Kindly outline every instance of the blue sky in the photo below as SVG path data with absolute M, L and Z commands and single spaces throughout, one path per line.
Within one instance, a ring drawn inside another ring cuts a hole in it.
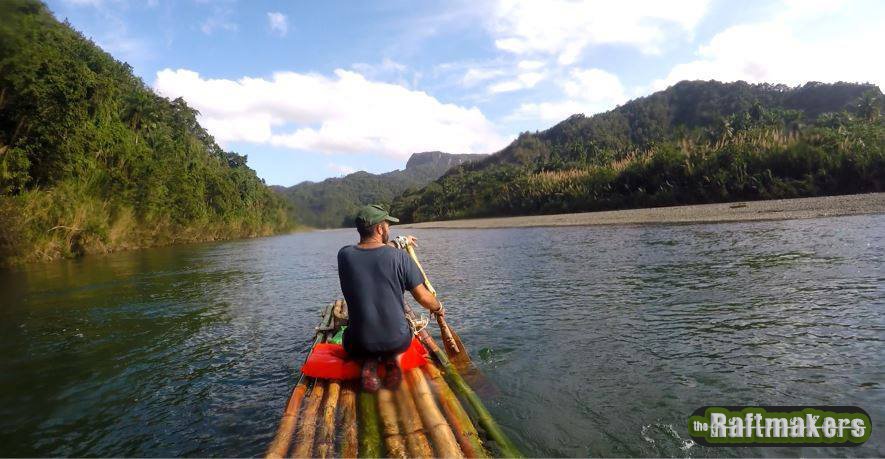
M 599 113 L 687 78 L 799 84 L 809 81 L 863 81 L 885 86 L 885 65 L 879 48 L 885 41 L 885 2 L 804 0 L 734 2 L 709 0 L 647 1 L 492 0 L 484 2 L 287 2 L 232 0 L 48 0 L 49 9 L 124 62 L 161 96 L 184 98 L 201 112 L 200 121 L 224 148 L 248 155 L 249 163 L 269 184 L 289 185 L 364 170 L 377 173 L 402 168 L 412 152 L 438 150 L 456 153 L 491 153 L 505 146 L 521 131 L 543 130 L 574 113 Z

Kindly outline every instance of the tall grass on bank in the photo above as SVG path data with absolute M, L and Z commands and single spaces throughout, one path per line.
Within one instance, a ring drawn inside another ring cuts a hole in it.
M 96 197 L 83 185 L 73 181 L 64 181 L 46 190 L 36 189 L 13 196 L 0 196 L 0 221 L 4 221 L 4 231 L 0 233 L 0 263 L 9 265 L 26 262 L 43 261 L 164 245 L 272 235 L 292 228 L 283 208 L 266 209 L 256 208 L 241 215 L 222 218 L 209 216 L 183 223 L 177 223 L 168 215 L 139 216 L 137 210 L 130 204 L 111 199 Z M 268 210 L 277 215 L 263 215 Z

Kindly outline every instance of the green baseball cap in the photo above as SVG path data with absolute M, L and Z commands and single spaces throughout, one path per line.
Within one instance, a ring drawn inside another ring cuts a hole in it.
M 387 221 L 396 223 L 400 220 L 391 216 L 381 205 L 373 204 L 362 207 L 357 214 L 355 220 L 357 227 L 367 228 L 386 220 Z

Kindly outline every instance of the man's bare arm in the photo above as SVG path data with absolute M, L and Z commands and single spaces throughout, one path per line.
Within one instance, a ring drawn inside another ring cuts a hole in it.
M 445 316 L 445 312 L 437 298 L 428 290 L 424 284 L 420 284 L 416 287 L 409 291 L 416 301 L 431 312 L 443 317 Z

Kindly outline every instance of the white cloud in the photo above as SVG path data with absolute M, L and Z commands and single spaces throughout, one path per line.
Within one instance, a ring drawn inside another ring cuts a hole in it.
M 220 142 L 242 141 L 306 151 L 330 153 L 373 153 L 406 159 L 412 152 L 432 150 L 476 153 L 497 151 L 507 143 L 477 107 L 469 108 L 442 102 L 423 92 L 408 89 L 403 86 L 367 80 L 362 74 L 341 69 L 336 70 L 333 77 L 291 72 L 276 72 L 271 79 L 245 77 L 238 80 L 207 79 L 192 71 L 166 69 L 158 72 L 154 87 L 159 94 L 172 98 L 181 96 L 201 112 L 200 121 Z
M 683 0 L 676 2 L 666 2 L 658 0 L 628 0 L 616 2 L 605 0 L 572 1 L 566 0 L 498 0 L 491 26 L 497 48 L 519 55 L 555 55 L 560 65 L 570 65 L 576 61 L 587 46 L 602 44 L 623 44 L 637 48 L 646 53 L 657 53 L 664 41 L 680 34 L 690 36 L 696 26 L 707 10 L 707 0 Z
M 518 63 L 517 67 L 521 70 L 537 70 L 544 66 L 544 62 L 537 60 L 523 60 Z
M 501 69 L 469 68 L 461 80 L 461 84 L 468 87 L 473 86 L 480 82 L 492 79 L 507 74 L 503 69 Z
M 267 12 L 268 24 L 271 32 L 281 37 L 285 36 L 288 31 L 288 19 L 286 15 L 282 13 L 278 12 Z
M 537 119 L 545 121 L 558 121 L 577 113 L 588 115 L 605 111 L 613 108 L 627 99 L 624 88 L 617 76 L 611 73 L 598 69 L 573 69 L 570 73 L 569 78 L 559 83 L 566 98 L 562 100 L 536 103 L 523 103 L 508 119 Z
M 880 45 L 885 41 L 885 28 L 865 25 L 861 17 L 846 21 L 841 28 L 823 30 L 815 17 L 824 18 L 832 25 L 841 23 L 835 14 L 840 4 L 804 2 L 792 7 L 789 2 L 781 14 L 765 22 L 737 25 L 720 32 L 697 50 L 697 59 L 674 66 L 666 77 L 652 82 L 653 89 L 662 89 L 681 80 L 714 79 L 721 81 L 737 81 L 781 83 L 795 85 L 810 81 L 833 82 L 839 81 L 872 82 L 885 88 L 885 60 L 878 58 Z M 884 20 L 881 8 L 858 8 L 871 19 L 878 16 L 878 21 Z
M 333 163 L 328 163 L 327 167 L 331 170 L 339 175 L 348 175 L 357 171 L 358 170 L 354 168 L 349 166 L 344 165 L 340 165 Z
M 519 90 L 532 88 L 546 77 L 545 73 L 535 72 L 527 72 L 518 75 L 513 79 L 500 82 L 493 84 L 488 87 L 489 92 L 496 93 L 510 92 Z

